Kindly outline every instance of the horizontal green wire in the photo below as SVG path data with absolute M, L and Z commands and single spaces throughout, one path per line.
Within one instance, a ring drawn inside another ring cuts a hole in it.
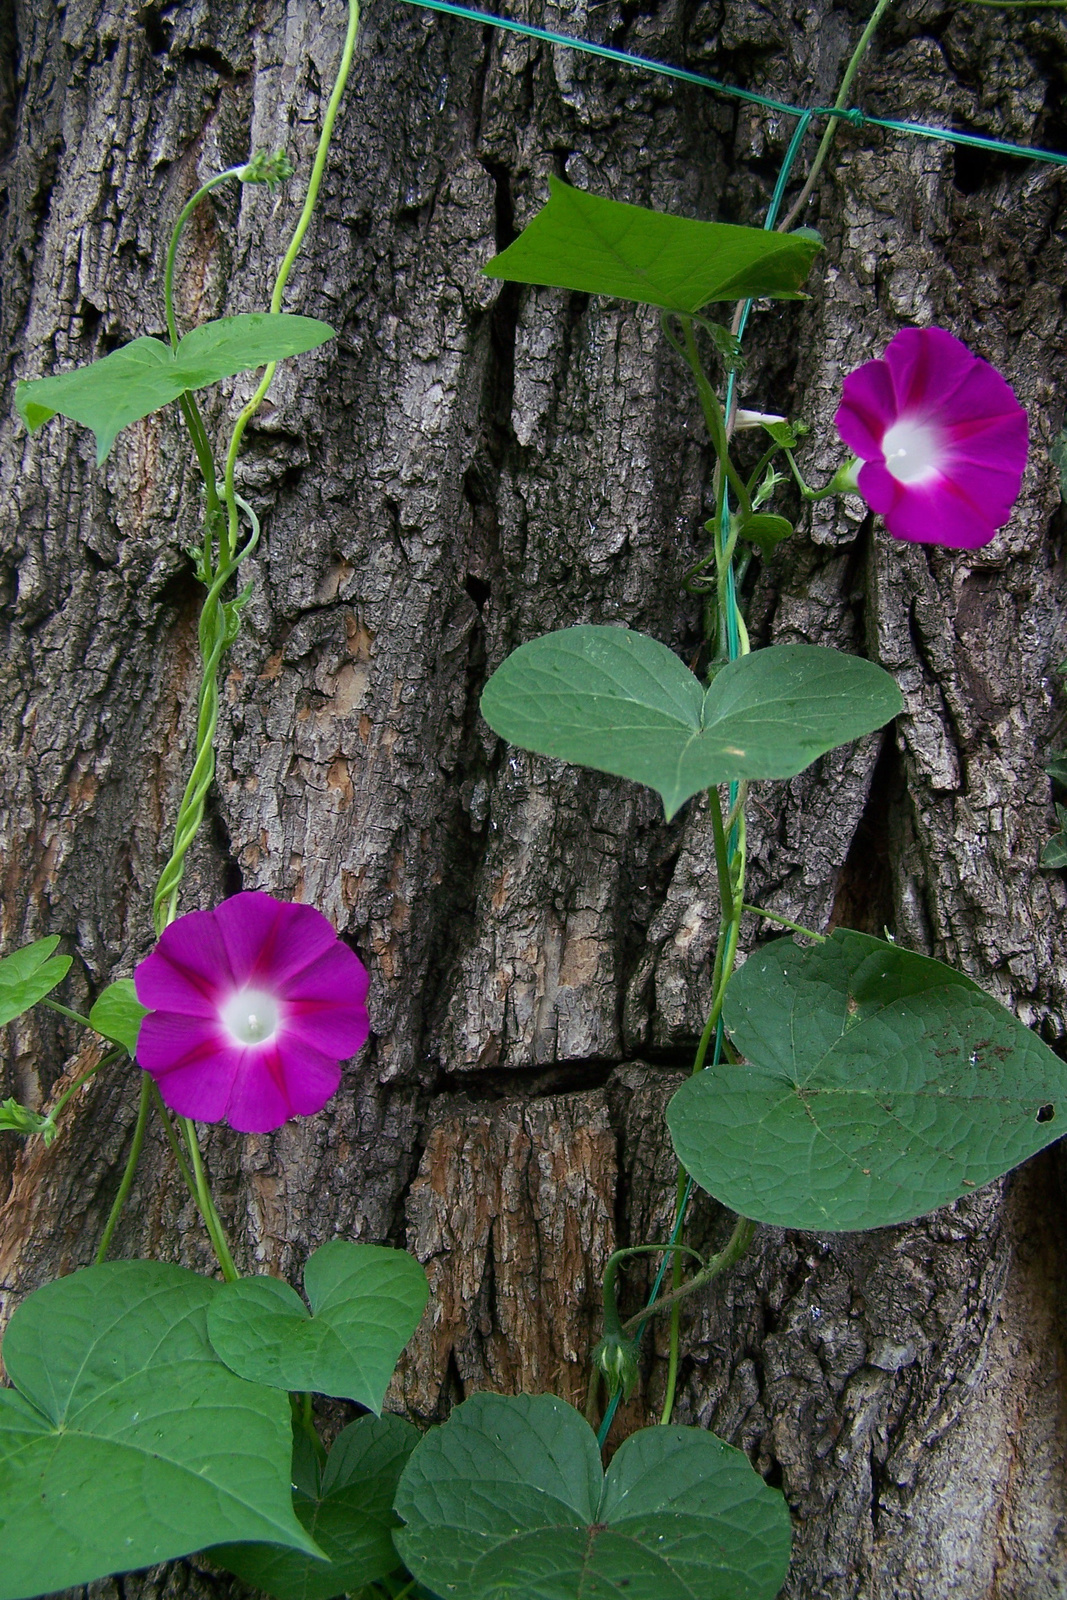
M 980 135 L 965 133 L 920 123 L 870 116 L 859 110 L 828 107 L 803 108 L 727 84 L 706 76 L 613 48 L 456 4 L 449 0 L 403 0 L 407 5 L 454 16 L 591 55 L 636 69 L 657 74 L 699 86 L 786 115 L 797 117 L 805 115 L 835 117 L 858 126 L 872 126 L 920 137 L 1066 166 L 1067 154 L 1020 145 Z

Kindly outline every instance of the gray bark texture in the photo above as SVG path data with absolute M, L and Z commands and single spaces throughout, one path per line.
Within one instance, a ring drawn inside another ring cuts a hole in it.
M 760 222 L 792 123 L 713 94 L 384 0 L 370 1 L 316 216 L 285 305 L 334 324 L 337 341 L 283 368 L 243 453 L 239 486 L 265 520 L 243 634 L 226 661 L 217 781 L 181 903 L 205 907 L 242 885 L 316 903 L 371 967 L 372 1038 L 324 1114 L 259 1138 L 212 1129 L 206 1155 L 242 1268 L 297 1277 L 307 1251 L 332 1236 L 407 1245 L 428 1267 L 433 1298 L 389 1401 L 425 1423 L 478 1387 L 549 1389 L 582 1403 L 607 1253 L 668 1229 L 675 1172 L 660 1114 L 703 1024 L 717 914 L 708 815 L 694 802 L 669 826 L 649 791 L 504 748 L 477 715 L 485 677 L 522 640 L 572 622 L 624 621 L 692 656 L 701 623 L 679 580 L 702 548 L 710 465 L 695 400 L 649 309 L 489 281 L 479 269 L 543 204 L 551 172 L 610 196 L 704 218 Z M 2 948 L 56 931 L 77 959 L 61 998 L 81 1008 L 151 948 L 149 904 L 190 760 L 198 596 L 185 548 L 196 539 L 199 494 L 176 408 L 127 430 L 100 471 L 88 433 L 58 419 L 30 440 L 12 410 L 13 385 L 163 331 L 160 258 L 171 220 L 201 180 L 260 146 L 286 146 L 299 170 L 288 194 L 226 188 L 195 216 L 180 263 L 181 322 L 263 308 L 303 190 L 344 30 L 341 0 L 0 0 L 0 511 Z M 839 461 L 831 421 L 843 376 L 908 322 L 945 324 L 1005 372 L 1031 413 L 1032 459 L 1013 522 L 985 550 L 960 554 L 893 543 L 856 500 L 806 518 L 745 595 L 754 641 L 829 643 L 876 658 L 899 678 L 908 709 L 893 731 L 830 755 L 792 783 L 757 785 L 751 802 L 749 898 L 811 926 L 859 926 L 960 965 L 1059 1047 L 1067 1034 L 1066 883 L 1036 863 L 1055 824 L 1044 764 L 1061 737 L 1065 518 L 1047 448 L 1063 422 L 1067 263 L 1061 169 L 844 126 L 806 218 L 826 237 L 807 303 L 756 310 L 742 400 L 813 423 L 803 460 L 817 482 Z M 1010 1180 L 906 1227 L 824 1238 L 763 1228 L 741 1266 L 684 1317 L 679 1419 L 739 1442 L 788 1499 L 796 1522 L 789 1600 L 1049 1600 L 1067 1595 L 1067 1265 L 1063 1157 L 1054 1149 Z M 866 109 L 1066 149 L 1064 13 L 899 0 L 874 43 L 855 93 Z M 505 0 L 503 10 L 809 105 L 830 103 L 867 11 L 853 1 Z M 0 1307 L 91 1259 L 128 1147 L 138 1084 L 132 1068 L 107 1071 L 73 1101 L 53 1149 L 0 1144 Z M 151 1137 L 116 1251 L 212 1264 L 162 1139 Z M 91 1056 L 61 1017 L 38 1011 L 7 1029 L 0 1091 L 41 1107 Z M 200 1559 L 92 1588 L 99 1596 L 240 1594 Z M 615 1435 L 656 1418 L 666 1369 L 659 1330 Z M 705 1199 L 692 1217 L 696 1245 L 723 1240 L 729 1220 Z M 250 378 L 205 401 L 218 438 Z M 774 931 L 747 918 L 746 948 Z M 632 1271 L 627 1311 L 648 1281 Z

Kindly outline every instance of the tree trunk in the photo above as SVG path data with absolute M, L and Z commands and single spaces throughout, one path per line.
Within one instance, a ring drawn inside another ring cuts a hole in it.
M 491 282 L 479 269 L 543 204 L 550 172 L 614 197 L 701 217 L 759 223 L 792 123 L 774 112 L 385 0 L 371 0 L 318 211 L 285 304 L 334 325 L 337 341 L 284 367 L 244 450 L 239 486 L 265 519 L 244 630 L 226 662 L 217 782 L 181 904 L 207 907 L 242 885 L 314 902 L 351 938 L 372 971 L 372 1039 L 323 1115 L 257 1138 L 212 1129 L 207 1160 L 242 1267 L 297 1276 L 307 1250 L 333 1236 L 406 1245 L 428 1266 L 432 1303 L 389 1402 L 428 1422 L 476 1387 L 549 1389 L 582 1403 L 607 1254 L 668 1229 L 675 1171 L 660 1113 L 703 1025 L 717 912 L 709 822 L 698 802 L 667 826 L 651 792 L 504 748 L 477 716 L 485 677 L 522 640 L 570 622 L 621 620 L 692 653 L 700 619 L 679 585 L 701 539 L 710 469 L 696 403 L 650 309 Z M 163 331 L 160 257 L 173 217 L 201 180 L 260 146 L 285 146 L 299 168 L 289 194 L 226 188 L 197 212 L 180 265 L 180 322 L 263 307 L 305 183 L 344 29 L 341 0 L 1 2 L 0 15 L 2 473 L 3 949 L 57 931 L 77 958 L 63 998 L 82 1007 L 151 947 L 149 904 L 190 760 L 198 596 L 185 548 L 196 538 L 198 495 L 176 408 L 125 431 L 101 470 L 86 431 L 57 420 L 30 440 L 12 411 L 13 384 Z M 1062 169 L 844 125 L 807 217 L 827 240 L 805 304 L 757 310 L 748 337 L 744 400 L 814 424 L 806 461 L 816 482 L 840 459 L 831 424 L 842 377 L 907 322 L 945 324 L 1004 371 L 1031 412 L 1031 468 L 1011 525 L 984 551 L 956 554 L 895 543 L 854 503 L 817 513 L 765 566 L 747 602 L 753 641 L 822 642 L 868 654 L 897 675 L 908 706 L 895 731 L 832 754 L 790 784 L 759 784 L 750 807 L 750 898 L 800 922 L 881 931 L 960 966 L 1058 1045 L 1067 1030 L 1065 881 L 1035 865 L 1054 824 L 1044 764 L 1058 736 L 1065 523 L 1046 449 L 1061 420 L 1066 328 Z M 797 1535 L 787 1596 L 812 1600 L 1046 1600 L 1067 1594 L 1064 1163 L 1054 1150 L 1011 1180 L 912 1225 L 827 1238 L 763 1228 L 742 1264 L 684 1317 L 679 1419 L 738 1442 L 790 1499 Z M 865 109 L 1064 148 L 1064 14 L 905 0 L 884 24 L 856 88 Z M 830 104 L 863 19 L 856 7 L 652 0 L 640 6 L 514 0 L 507 11 L 804 104 Z M 51 1150 L 0 1143 L 2 1310 L 46 1279 L 91 1261 L 127 1149 L 138 1087 L 133 1068 L 109 1070 L 78 1095 Z M 211 1257 L 160 1136 L 150 1139 L 116 1246 L 211 1270 Z M 9 1028 L 0 1091 L 40 1106 L 88 1058 L 65 1021 L 41 1010 Z M 98 1594 L 232 1591 L 199 1560 Z M 660 1332 L 621 1426 L 654 1421 L 666 1371 Z M 728 1219 L 704 1199 L 690 1229 L 695 1244 L 724 1238 Z M 206 403 L 218 434 L 251 380 Z M 631 1272 L 629 1310 L 648 1277 Z

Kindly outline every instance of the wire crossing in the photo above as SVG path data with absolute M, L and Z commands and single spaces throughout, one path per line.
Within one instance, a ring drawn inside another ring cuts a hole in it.
M 1067 167 L 1067 154 L 917 122 L 871 116 L 856 108 L 819 107 L 804 108 L 728 84 L 705 75 L 590 41 L 456 4 L 451 0 L 402 0 L 405 4 L 463 19 L 597 57 L 636 70 L 664 76 L 793 117 L 824 117 L 845 121 L 853 125 L 876 127 L 910 136 L 946 142 Z

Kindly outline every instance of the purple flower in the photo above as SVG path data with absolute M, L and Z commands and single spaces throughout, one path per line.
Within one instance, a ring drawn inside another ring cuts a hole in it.
M 317 1113 L 338 1088 L 341 1061 L 353 1056 L 367 1038 L 369 1023 L 365 1002 L 369 980 L 361 961 L 338 938 L 328 919 L 310 906 L 281 902 L 264 893 L 244 891 L 208 912 L 191 912 L 166 927 L 153 953 L 135 969 L 137 998 L 151 1011 L 142 1021 L 137 1048 L 138 1062 L 155 1077 L 165 1103 L 178 1114 L 204 1122 L 226 1120 L 240 1132 L 261 1132 L 278 1127 L 290 1117 Z
M 943 328 L 906 328 L 894 336 L 883 357 L 866 363 L 847 377 L 835 422 L 843 441 L 865 462 L 858 474 L 858 488 L 872 510 L 882 515 L 891 534 L 899 539 L 970 549 L 987 544 L 1010 517 L 1027 459 L 1027 417 L 1007 381 Z

